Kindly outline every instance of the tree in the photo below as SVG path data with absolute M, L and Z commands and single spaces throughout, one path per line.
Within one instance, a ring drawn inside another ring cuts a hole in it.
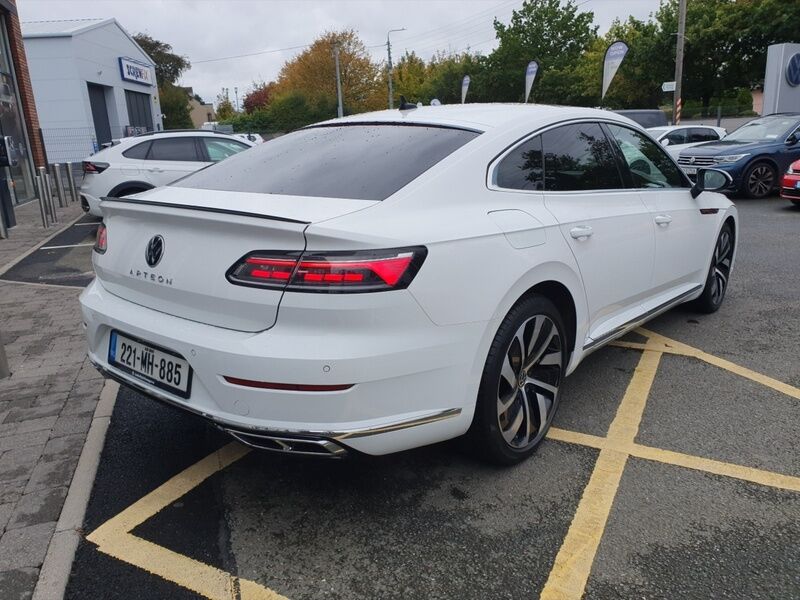
M 189 103 L 187 94 L 183 88 L 167 83 L 159 87 L 159 93 L 161 110 L 164 115 L 164 129 L 189 129 L 193 128 L 193 124 L 191 120 Z
M 265 107 L 269 104 L 273 97 L 277 84 L 274 82 L 262 83 L 254 83 L 254 87 L 251 91 L 244 95 L 242 104 L 245 112 L 249 114 L 260 108 Z
M 423 89 L 429 74 L 429 70 L 424 60 L 418 56 L 413 52 L 406 52 L 393 67 L 393 75 L 392 79 L 394 88 L 394 93 L 396 97 L 403 95 L 410 101 L 423 101 Z
M 219 122 L 226 121 L 235 116 L 236 112 L 230 100 L 227 96 L 221 94 L 217 96 L 217 100 L 216 115 Z
M 384 108 L 388 100 L 380 65 L 372 61 L 363 43 L 353 30 L 345 30 L 338 32 L 327 32 L 315 40 L 308 48 L 291 60 L 285 63 L 280 72 L 273 93 L 278 96 L 293 92 L 299 92 L 314 104 L 323 98 L 327 102 L 336 100 L 336 84 L 334 54 L 334 46 L 338 44 L 343 100 L 346 111 L 352 113 Z M 335 108 L 330 117 L 335 116 Z
M 520 9 L 513 12 L 508 26 L 496 20 L 494 26 L 499 45 L 488 58 L 486 81 L 487 92 L 494 101 L 522 101 L 524 94 L 524 74 L 527 63 L 534 59 L 539 62 L 540 68 L 532 94 L 533 101 L 563 104 L 575 102 L 576 88 L 580 88 L 580 80 L 573 72 L 580 58 L 596 37 L 597 27 L 592 26 L 593 12 L 579 12 L 574 0 L 567 0 L 563 6 L 559 0 L 524 0 Z
M 155 62 L 156 76 L 159 86 L 167 84 L 175 84 L 183 72 L 191 67 L 189 60 L 184 56 L 178 55 L 172 52 L 172 45 L 156 40 L 149 35 L 144 33 L 138 33 L 133 36 L 139 45 L 150 57 Z

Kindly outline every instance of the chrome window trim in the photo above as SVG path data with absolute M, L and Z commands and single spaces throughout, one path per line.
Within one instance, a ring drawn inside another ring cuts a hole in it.
M 666 190 L 684 190 L 688 192 L 692 184 L 675 159 L 667 152 L 662 150 L 667 157 L 673 162 L 690 187 L 646 188 L 604 188 L 584 190 L 553 191 L 541 190 L 528 190 L 500 187 L 497 183 L 497 173 L 500 162 L 520 146 L 535 137 L 562 126 L 584 123 L 590 123 L 622 126 L 643 134 L 655 144 L 660 147 L 659 142 L 644 129 L 634 127 L 627 123 L 608 118 L 576 118 L 556 122 L 539 128 L 518 139 L 504 149 L 490 161 L 487 168 L 486 187 L 491 191 L 505 192 L 544 196 L 545 192 L 549 195 L 576 195 L 629 192 L 662 192 Z

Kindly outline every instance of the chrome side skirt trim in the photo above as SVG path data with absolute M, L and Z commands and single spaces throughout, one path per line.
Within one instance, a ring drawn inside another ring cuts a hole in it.
M 298 436 L 306 441 L 325 439 L 339 442 L 346 440 L 382 434 L 437 422 L 459 416 L 462 411 L 460 407 L 434 411 L 421 416 L 383 425 L 355 429 L 334 431 L 326 430 L 295 430 L 266 428 L 249 426 L 245 427 L 240 424 L 208 414 L 191 406 L 186 402 L 177 400 L 162 392 L 148 388 L 134 378 L 115 372 L 98 363 L 93 357 L 88 356 L 94 367 L 103 375 L 137 391 L 144 395 L 174 407 L 196 415 L 212 422 L 249 445 L 255 445 L 238 438 L 242 434 L 289 441 Z
M 702 289 L 703 285 L 697 285 L 691 289 L 653 308 L 597 338 L 590 341 L 583 346 L 583 350 L 586 351 L 594 349 L 621 336 L 651 319 L 681 303 Z

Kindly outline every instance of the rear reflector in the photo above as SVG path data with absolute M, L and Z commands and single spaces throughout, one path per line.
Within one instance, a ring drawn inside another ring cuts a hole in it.
M 428 251 L 423 247 L 399 248 L 401 249 L 316 253 L 300 256 L 292 256 L 278 252 L 262 251 L 254 252 L 242 258 L 227 273 L 228 280 L 234 284 L 294 291 L 339 293 L 344 292 L 367 292 L 403 289 L 410 284 L 425 258 Z
M 307 384 L 298 384 L 276 383 L 251 380 L 238 378 L 234 377 L 224 376 L 225 381 L 232 384 L 247 387 L 263 389 L 268 389 L 288 391 L 321 392 L 340 391 L 352 388 L 354 384 L 325 385 Z

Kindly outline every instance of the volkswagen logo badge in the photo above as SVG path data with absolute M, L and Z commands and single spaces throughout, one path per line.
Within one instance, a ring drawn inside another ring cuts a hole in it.
M 800 85 L 800 53 L 795 53 L 789 60 L 786 67 L 785 76 L 788 84 L 793 87 Z
M 164 238 L 160 235 L 156 235 L 151 238 L 146 247 L 145 257 L 147 263 L 151 268 L 156 266 L 160 261 L 163 255 L 164 249 Z

